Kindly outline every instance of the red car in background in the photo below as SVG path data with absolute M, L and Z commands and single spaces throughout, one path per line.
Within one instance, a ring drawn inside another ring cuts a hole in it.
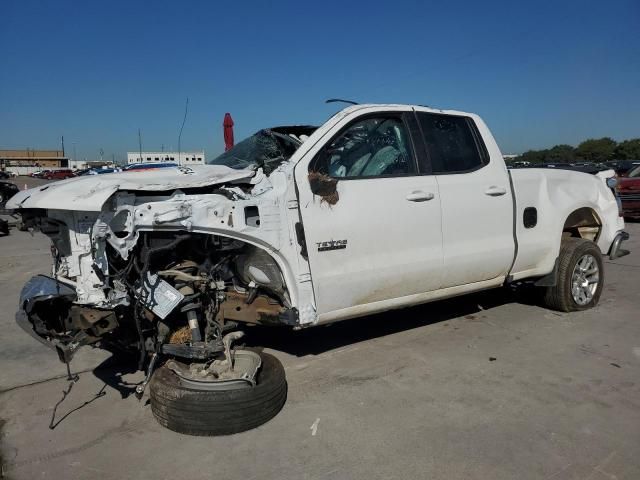
M 71 178 L 75 176 L 73 171 L 69 169 L 60 169 L 58 170 L 48 171 L 43 177 L 48 180 L 60 179 L 64 179 Z
M 622 177 L 618 178 L 618 194 L 621 200 L 623 216 L 626 218 L 640 218 L 640 165 L 629 172 L 626 177 Z

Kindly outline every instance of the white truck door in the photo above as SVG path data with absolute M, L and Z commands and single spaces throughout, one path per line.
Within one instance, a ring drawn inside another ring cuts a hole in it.
M 309 152 L 311 159 L 296 166 L 296 181 L 299 192 L 299 206 L 303 222 L 318 315 L 437 289 L 441 286 L 443 256 L 442 249 L 440 198 L 435 177 L 419 175 L 415 152 L 408 122 L 417 130 L 417 124 L 412 112 L 380 111 L 340 123 L 323 146 Z M 337 197 L 330 195 L 331 185 L 335 180 Z M 317 183 L 313 194 L 309 182 L 313 177 Z
M 507 275 L 513 261 L 515 246 L 513 228 L 513 201 L 508 174 L 499 150 L 493 141 L 487 146 L 472 117 L 416 111 L 433 174 L 437 180 L 441 197 L 444 263 L 443 287 L 450 287 L 495 279 L 499 283 Z M 483 134 L 487 127 L 482 124 Z

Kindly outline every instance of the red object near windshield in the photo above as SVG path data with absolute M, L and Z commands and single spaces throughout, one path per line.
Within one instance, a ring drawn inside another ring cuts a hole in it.
M 230 114 L 231 113 L 226 113 L 224 117 L 223 125 L 223 129 L 225 146 L 225 151 L 230 150 L 234 145 L 234 136 L 233 129 L 234 123 Z

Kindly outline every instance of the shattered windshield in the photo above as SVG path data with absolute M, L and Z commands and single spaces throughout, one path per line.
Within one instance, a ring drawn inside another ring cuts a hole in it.
M 234 147 L 213 159 L 207 160 L 206 164 L 215 165 L 222 165 L 237 169 L 257 168 L 261 166 L 267 175 L 276 168 L 283 162 L 290 158 L 300 145 L 300 142 L 289 136 L 278 133 L 268 129 L 264 129 L 238 143 Z

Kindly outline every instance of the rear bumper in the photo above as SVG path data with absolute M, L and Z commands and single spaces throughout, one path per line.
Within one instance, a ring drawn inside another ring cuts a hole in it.
M 616 234 L 611 246 L 609 253 L 609 257 L 611 260 L 622 257 L 630 253 L 628 250 L 621 248 L 623 242 L 629 239 L 629 234 L 625 231 L 621 231 Z

